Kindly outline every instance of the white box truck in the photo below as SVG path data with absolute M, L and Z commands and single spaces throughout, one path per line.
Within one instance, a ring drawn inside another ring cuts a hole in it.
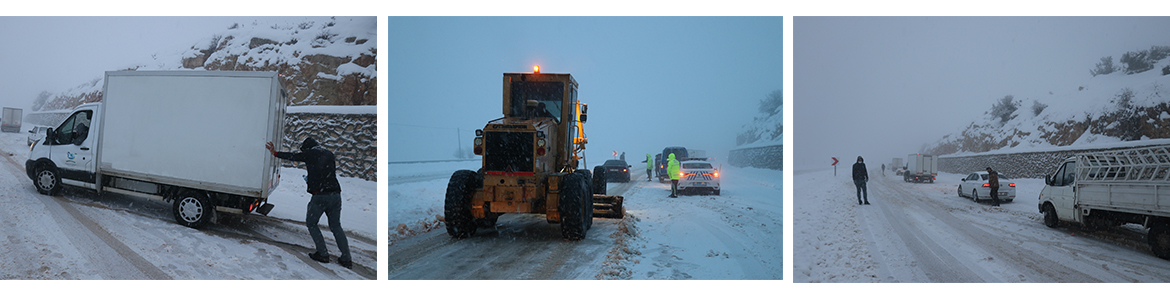
M 894 172 L 896 176 L 900 176 L 902 175 L 903 163 L 903 159 L 901 158 L 893 158 L 891 164 L 889 165 L 889 169 L 893 172 Z
M 1092 226 L 1114 226 L 1129 223 L 1142 225 L 1148 229 L 1147 239 L 1152 252 L 1158 257 L 1170 259 L 1170 145 L 1088 153 L 1070 157 L 1057 166 L 1056 171 L 1045 178 L 1045 185 L 1039 196 L 1038 209 L 1044 216 L 1044 225 L 1055 228 L 1062 221 Z
M 918 153 L 914 154 L 909 154 L 907 158 L 907 168 L 903 173 L 904 181 L 922 182 L 925 181 L 932 183 L 937 177 L 937 156 L 925 154 Z
M 22 125 L 22 109 L 18 108 L 4 107 L 3 110 L 2 115 L 0 115 L 0 131 L 5 132 L 19 132 Z
M 263 147 L 266 142 L 280 143 L 284 134 L 287 94 L 276 72 L 211 71 L 112 71 L 105 74 L 102 102 L 79 105 L 60 125 L 47 131 L 44 143 L 36 143 L 31 149 L 25 169 L 39 192 L 51 195 L 59 191 L 62 185 L 91 189 L 99 193 L 111 192 L 171 202 L 175 220 L 184 226 L 199 227 L 211 221 L 217 211 L 241 214 L 255 212 L 266 214 L 273 206 L 265 201 L 279 183 L 279 162 Z

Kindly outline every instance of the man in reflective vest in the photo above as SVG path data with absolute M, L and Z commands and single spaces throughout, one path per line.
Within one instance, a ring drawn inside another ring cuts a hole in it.
M 671 179 L 672 185 L 670 198 L 677 198 L 677 189 L 679 180 L 681 176 L 679 173 L 680 164 L 678 160 L 676 160 L 674 153 L 670 153 L 668 157 L 668 166 L 667 171 Z
M 654 166 L 653 157 L 649 154 L 647 154 L 647 158 L 644 162 L 646 163 L 647 181 L 651 181 L 652 175 L 652 170 Z

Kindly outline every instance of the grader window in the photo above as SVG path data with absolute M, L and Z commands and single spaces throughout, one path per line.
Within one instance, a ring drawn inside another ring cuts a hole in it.
M 484 141 L 485 149 L 484 155 L 485 171 L 520 172 L 533 172 L 533 147 L 534 141 L 532 132 L 485 132 L 485 137 Z
M 511 83 L 509 117 L 522 117 L 525 113 L 525 104 L 527 100 L 536 100 L 543 105 L 545 112 L 550 115 L 559 123 L 561 115 L 561 104 L 563 100 L 564 92 L 564 82 L 559 82 L 515 81 Z

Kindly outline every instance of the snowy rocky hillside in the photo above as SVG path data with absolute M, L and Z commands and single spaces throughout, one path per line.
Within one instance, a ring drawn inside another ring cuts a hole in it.
M 779 90 L 775 90 L 760 101 L 759 113 L 755 116 L 753 120 L 743 126 L 743 131 L 736 137 L 736 148 L 744 148 L 768 146 L 782 144 L 783 123 L 782 102 L 782 92 Z
M 268 23 L 259 21 L 225 24 L 222 32 L 209 32 L 206 37 L 193 40 L 188 49 L 164 49 L 138 62 L 127 62 L 125 70 L 210 70 L 277 71 L 286 79 L 285 84 L 291 93 L 291 105 L 376 105 L 376 70 L 377 40 L 376 17 L 307 17 L 302 19 Z M 100 101 L 104 74 L 97 73 L 92 80 L 65 91 L 44 91 L 34 100 L 33 109 L 38 111 L 67 110 L 83 103 Z
M 1037 148 L 1170 138 L 1170 75 L 1170 47 L 1155 46 L 1150 49 L 1127 52 L 1117 60 L 1106 56 L 1093 68 L 1089 68 L 1092 77 L 1083 82 L 1069 83 L 1066 89 L 1047 91 L 1005 91 L 1006 96 L 995 101 L 993 107 L 957 134 L 951 134 L 928 146 L 922 152 L 938 154 L 978 153 L 1002 149 L 1025 150 Z

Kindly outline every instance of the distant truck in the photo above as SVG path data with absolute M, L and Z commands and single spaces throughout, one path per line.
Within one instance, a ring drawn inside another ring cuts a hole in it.
M 102 102 L 79 105 L 66 119 L 46 132 L 45 141 L 32 145 L 26 165 L 27 173 L 40 193 L 54 195 L 65 185 L 94 190 L 99 193 L 110 192 L 171 202 L 175 220 L 182 225 L 197 228 L 210 222 L 218 211 L 245 215 L 255 211 L 264 215 L 274 207 L 266 201 L 279 183 L 280 163 L 262 147 L 267 142 L 280 143 L 284 135 L 287 94 L 276 72 L 210 71 L 112 71 L 105 74 Z
M 5 132 L 19 132 L 22 125 L 22 108 L 16 108 L 4 107 L 2 115 L 0 115 L 0 131 Z
M 925 154 L 917 153 L 908 155 L 907 160 L 907 168 L 903 173 L 904 181 L 911 182 L 921 182 L 926 181 L 930 183 L 933 183 L 937 176 L 937 156 Z
M 1039 194 L 1038 210 L 1044 215 L 1043 222 L 1047 227 L 1056 227 L 1062 221 L 1091 226 L 1115 226 L 1128 223 L 1141 225 L 1148 229 L 1146 238 L 1152 252 L 1160 258 L 1170 259 L 1170 144 L 1132 149 L 1103 151 L 1072 156 L 1058 165 L 1055 172 L 1045 178 L 1046 185 Z
M 893 157 L 892 162 L 889 166 L 889 169 L 893 172 L 895 172 L 895 175 L 902 175 L 900 171 L 903 167 L 903 162 L 902 158 L 894 158 Z

